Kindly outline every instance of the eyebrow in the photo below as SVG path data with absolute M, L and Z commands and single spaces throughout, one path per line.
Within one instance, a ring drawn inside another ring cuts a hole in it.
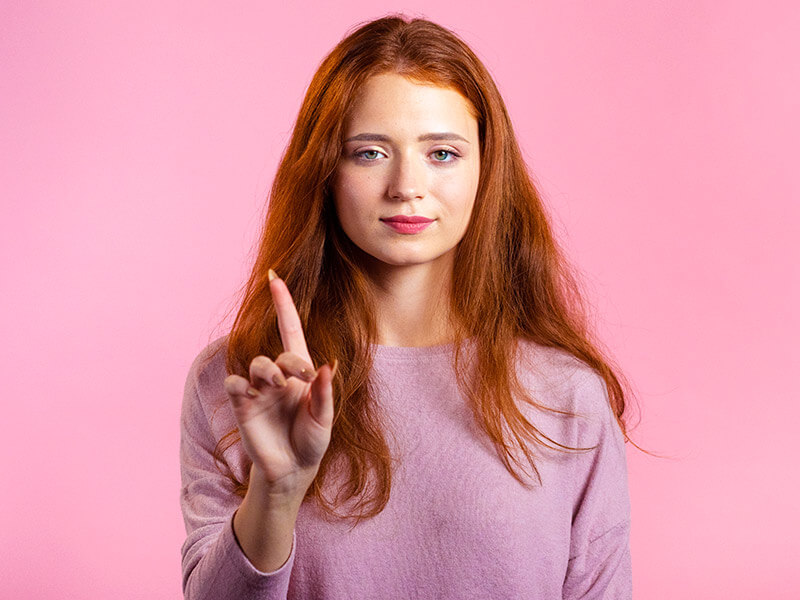
M 460 135 L 452 132 L 439 132 L 435 133 L 429 133 L 421 135 L 417 138 L 417 141 L 462 141 L 468 143 L 470 142 Z M 390 137 L 386 135 L 370 133 L 362 133 L 346 139 L 345 142 L 356 141 L 380 141 L 385 142 L 392 141 Z

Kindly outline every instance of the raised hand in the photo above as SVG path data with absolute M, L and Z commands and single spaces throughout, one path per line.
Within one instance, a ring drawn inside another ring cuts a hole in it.
M 332 381 L 338 362 L 315 370 L 307 348 L 300 318 L 289 291 L 284 282 L 270 270 L 270 288 L 276 308 L 280 333 L 284 351 L 274 360 L 262 355 L 253 358 L 249 368 L 249 379 L 236 375 L 229 375 L 223 383 L 229 396 L 245 450 L 253 462 L 251 473 L 251 485 L 255 474 L 258 481 L 267 486 L 269 495 L 302 498 L 317 472 L 322 458 L 330 442 L 333 417 Z

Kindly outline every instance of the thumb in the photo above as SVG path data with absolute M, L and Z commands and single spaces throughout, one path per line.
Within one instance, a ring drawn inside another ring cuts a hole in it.
M 333 365 L 323 365 L 318 371 L 317 377 L 312 381 L 309 406 L 309 410 L 311 415 L 318 424 L 328 429 L 332 428 L 333 414 L 333 398 L 332 381 L 338 366 L 338 360 L 334 360 Z

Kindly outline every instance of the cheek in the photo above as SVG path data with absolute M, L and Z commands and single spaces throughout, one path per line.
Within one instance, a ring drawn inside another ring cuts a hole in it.
M 358 214 L 371 212 L 376 198 L 380 198 L 382 183 L 378 176 L 368 176 L 362 173 L 355 174 L 345 169 L 338 174 L 333 185 L 334 201 L 338 213 Z
M 341 189 L 334 189 L 334 198 L 333 200 L 336 214 L 340 224 L 346 229 L 351 219 L 351 216 L 354 212 L 351 205 L 351 199 L 342 193 Z
M 348 206 L 351 201 L 351 197 L 352 186 L 346 172 L 340 169 L 336 172 L 332 184 L 333 202 L 337 215 L 342 222 L 348 211 Z
M 437 186 L 436 194 L 447 207 L 448 212 L 453 216 L 460 216 L 464 213 L 470 213 L 474 204 L 475 197 L 477 190 L 477 182 L 473 176 L 469 173 L 459 173 L 452 177 L 448 177 L 440 180 Z
M 368 208 L 364 202 L 365 194 L 363 189 L 358 182 L 344 176 L 338 179 L 336 184 L 333 188 L 333 201 L 336 213 L 340 223 L 345 229 L 349 229 L 367 214 Z

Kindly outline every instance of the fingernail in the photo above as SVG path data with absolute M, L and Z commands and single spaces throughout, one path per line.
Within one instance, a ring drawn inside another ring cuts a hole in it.
M 274 279 L 278 277 L 274 270 L 270 268 L 268 271 L 268 275 L 269 281 L 272 281 Z
M 316 371 L 313 371 L 307 368 L 302 368 L 300 372 L 302 378 L 309 382 L 313 380 L 316 376 Z
M 335 375 L 338 367 L 338 359 L 335 359 L 331 368 L 331 377 L 332 379 Z
M 286 386 L 287 382 L 285 378 L 282 374 L 279 373 L 274 375 L 272 379 L 273 383 L 277 386 L 282 387 Z
M 246 394 L 251 397 L 255 397 L 258 395 L 258 391 L 255 389 L 251 387 L 250 387 L 246 390 Z

